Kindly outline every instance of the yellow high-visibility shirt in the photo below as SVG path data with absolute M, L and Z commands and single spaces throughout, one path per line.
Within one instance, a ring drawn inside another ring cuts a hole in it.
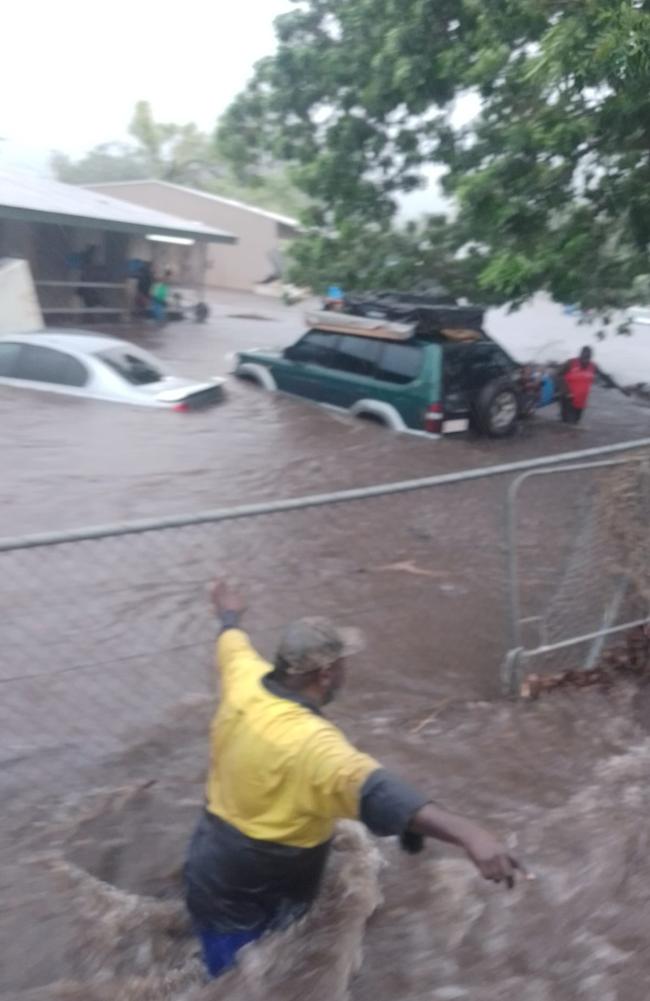
M 330 839 L 336 819 L 359 817 L 361 791 L 367 777 L 381 767 L 373 758 L 356 750 L 334 725 L 300 702 L 273 694 L 262 681 L 272 668 L 252 647 L 245 633 L 237 629 L 229 629 L 222 634 L 217 645 L 217 661 L 221 676 L 221 701 L 211 729 L 211 759 L 207 787 L 207 809 L 249 837 L 309 849 Z

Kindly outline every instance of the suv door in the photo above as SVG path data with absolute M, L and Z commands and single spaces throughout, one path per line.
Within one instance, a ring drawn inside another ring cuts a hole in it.
M 330 402 L 334 405 L 348 409 L 361 399 L 374 396 L 376 366 L 384 344 L 382 340 L 350 335 L 341 335 L 334 351 L 330 364 L 333 369 L 330 382 L 331 396 Z
M 413 342 L 384 342 L 377 362 L 373 391 L 367 395 L 373 398 L 390 404 L 399 412 L 406 425 L 411 428 L 423 430 L 426 406 L 435 400 L 435 394 L 425 377 L 426 373 L 425 368 L 427 352 L 431 355 L 435 354 L 436 346 Z
M 336 347 L 339 340 L 339 335 L 320 331 L 311 330 L 297 342 L 285 351 L 282 361 L 273 367 L 272 373 L 280 390 L 321 402 L 333 403 L 329 377 L 332 371 Z

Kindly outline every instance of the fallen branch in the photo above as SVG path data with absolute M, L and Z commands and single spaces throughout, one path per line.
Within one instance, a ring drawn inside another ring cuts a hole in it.
M 417 724 L 409 731 L 411 735 L 418 735 L 429 723 L 434 721 L 446 707 L 456 700 L 449 698 L 447 698 L 438 703 L 434 710 Z

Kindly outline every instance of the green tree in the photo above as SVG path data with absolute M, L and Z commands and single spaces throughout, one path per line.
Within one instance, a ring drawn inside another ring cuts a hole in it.
M 443 184 L 457 208 L 444 248 L 466 248 L 464 271 L 489 301 L 519 301 L 544 288 L 560 300 L 603 309 L 635 300 L 648 285 L 650 226 L 650 0 L 354 0 L 296 0 L 296 10 L 277 19 L 278 53 L 258 64 L 252 82 L 227 111 L 220 133 L 220 146 L 240 171 L 263 170 L 270 157 L 292 163 L 294 180 L 311 200 L 309 240 L 316 246 L 346 239 L 351 254 L 367 253 L 350 232 L 350 219 L 390 232 L 399 195 L 420 185 L 422 165 L 435 162 L 446 167 Z M 458 125 L 458 102 L 469 94 L 480 99 L 480 111 L 467 126 Z M 297 261 L 309 259 L 309 249 L 297 246 Z
M 351 216 L 341 222 L 337 228 L 329 231 L 312 230 L 294 242 L 291 251 L 290 278 L 299 284 L 304 284 L 319 292 L 324 292 L 328 285 L 338 284 L 347 289 L 359 290 L 386 287 L 398 290 L 404 289 L 440 287 L 458 296 L 471 296 L 474 292 L 474 256 L 457 257 L 454 232 L 443 216 L 431 216 L 419 222 L 410 222 L 400 226 Z
M 197 128 L 195 123 L 180 124 L 155 122 L 149 101 L 138 101 L 128 131 L 135 142 L 139 155 L 150 171 L 150 176 L 176 183 L 200 183 L 227 173 L 226 165 L 217 155 L 212 138 Z
M 50 164 L 57 178 L 70 184 L 88 184 L 104 182 L 142 179 L 148 176 L 146 167 L 132 148 L 122 143 L 103 143 L 93 148 L 80 159 L 75 160 L 63 152 L 55 151 L 50 158 Z
M 230 172 L 227 164 L 217 153 L 212 137 L 198 129 L 194 123 L 180 124 L 156 122 L 148 101 L 138 101 L 127 131 L 131 141 L 124 143 L 104 143 L 92 149 L 77 162 L 57 151 L 52 158 L 53 167 L 59 179 L 75 183 L 90 183 L 97 181 L 155 178 L 177 183 L 200 184 Z
M 193 123 L 180 124 L 156 122 L 149 102 L 138 101 L 128 128 L 129 142 L 106 142 L 95 147 L 77 161 L 58 151 L 52 154 L 51 164 L 55 174 L 60 180 L 78 184 L 153 178 L 190 186 L 280 212 L 295 213 L 306 201 L 291 183 L 284 166 L 270 165 L 263 174 L 241 180 L 218 147 L 213 135 L 203 132 Z

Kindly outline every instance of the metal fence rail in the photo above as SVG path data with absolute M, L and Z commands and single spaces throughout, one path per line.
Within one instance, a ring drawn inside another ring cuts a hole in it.
M 470 469 L 428 477 L 333 492 L 212 510 L 194 514 L 135 520 L 60 532 L 35 533 L 27 536 L 0 538 L 0 553 L 20 549 L 57 545 L 62 543 L 104 538 L 116 535 L 126 535 L 212 523 L 244 519 L 262 515 L 282 513 L 387 496 L 495 477 L 588 459 L 595 456 L 612 455 L 650 448 L 650 437 L 600 447 L 574 451 L 508 463 Z
M 510 686 L 529 653 L 539 658 L 621 630 L 643 616 L 620 618 L 632 605 L 632 590 L 620 592 L 620 576 L 607 576 L 597 594 L 583 593 L 589 614 L 609 615 L 606 628 L 592 628 L 582 608 L 581 582 L 604 557 L 607 532 L 601 506 L 585 521 L 581 544 L 589 559 L 575 571 L 569 523 L 562 536 L 553 525 L 575 501 L 577 516 L 592 509 L 571 487 L 558 491 L 556 483 L 585 478 L 604 472 L 643 467 L 650 454 L 650 439 L 395 483 L 175 516 L 0 540 L 0 753 L 4 790 L 22 794 L 77 785 L 88 762 L 116 754 L 138 733 L 160 724 L 185 698 L 211 698 L 214 627 L 206 597 L 206 584 L 217 572 L 244 578 L 252 589 L 255 638 L 270 655 L 284 622 L 303 613 L 329 614 L 362 626 L 372 638 L 377 677 L 392 664 L 430 665 L 432 687 L 456 694 L 466 686 L 483 695 L 497 694 L 498 669 L 510 649 Z M 559 595 L 575 613 L 575 632 L 551 633 L 541 642 L 527 642 L 527 614 L 542 619 L 550 596 Z M 522 525 L 513 533 L 512 503 L 520 504 L 520 490 L 530 483 L 539 484 Z M 544 532 L 557 535 L 554 556 L 529 563 L 521 547 L 536 547 Z M 407 609 L 408 631 L 394 629 L 395 606 Z M 524 653 L 513 667 L 513 649 Z M 410 680 L 405 667 L 403 681 L 406 694 Z M 515 479 L 508 508 L 506 490 Z M 469 677 L 466 665 L 480 665 Z
M 46 316 L 93 316 L 111 316 L 126 319 L 131 311 L 132 293 L 128 282 L 40 280 L 35 283 L 39 295 L 41 312 Z M 82 303 L 77 293 L 78 289 L 98 290 L 103 293 L 108 293 L 109 302 L 89 306 Z M 41 290 L 47 290 L 44 296 Z

